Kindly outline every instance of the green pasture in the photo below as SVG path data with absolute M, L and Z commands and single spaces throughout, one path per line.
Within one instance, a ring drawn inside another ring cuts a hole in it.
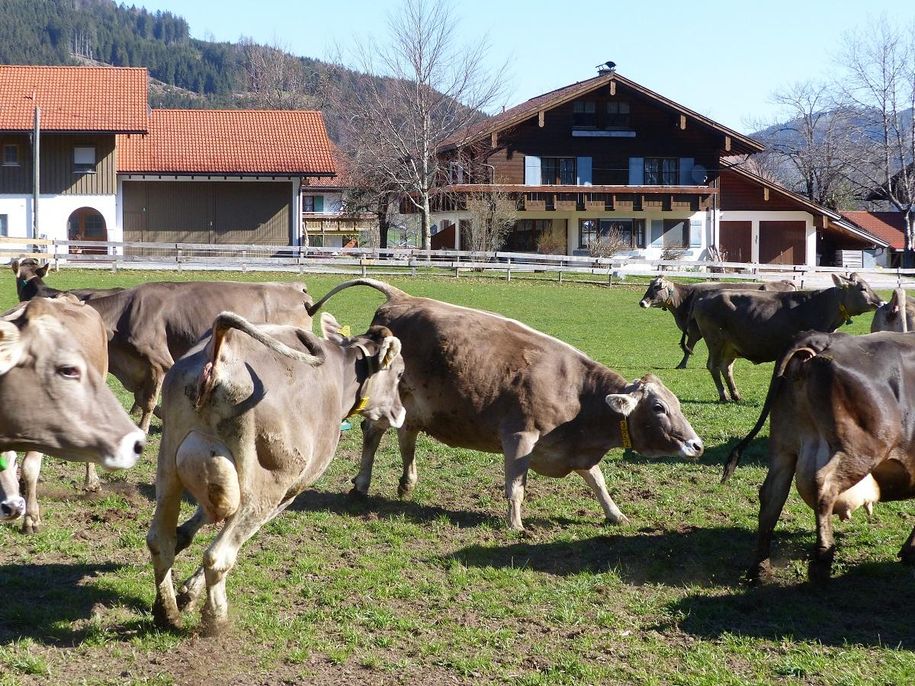
M 81 493 L 82 467 L 47 457 L 41 487 L 43 530 L 29 538 L 13 526 L 0 526 L 0 686 L 35 684 L 488 684 L 915 684 L 915 582 L 894 557 L 913 525 L 910 503 L 878 504 L 872 522 L 860 511 L 836 527 L 838 550 L 832 583 L 814 588 L 806 582 L 806 555 L 814 541 L 813 515 L 793 492 L 775 534 L 775 581 L 754 589 L 738 583 L 752 555 L 767 433 L 756 439 L 730 484 L 719 485 L 721 465 L 730 446 L 755 423 L 772 367 L 738 361 L 735 376 L 745 402 L 721 406 L 707 370 L 703 343 L 686 371 L 673 369 L 681 357 L 676 329 L 669 313 L 637 307 L 645 284 L 600 286 L 462 278 L 396 278 L 392 282 L 410 293 L 503 313 L 565 340 L 631 379 L 653 371 L 679 396 L 685 413 L 708 447 L 701 460 L 651 459 L 614 449 L 602 463 L 611 493 L 631 523 L 609 528 L 584 482 L 575 475 L 559 480 L 531 475 L 523 512 L 527 533 L 517 535 L 505 529 L 501 457 L 451 448 L 422 438 L 418 451 L 419 484 L 409 501 L 396 499 L 400 462 L 393 434 L 381 444 L 370 498 L 361 502 L 348 496 L 362 444 L 358 428 L 345 434 L 336 458 L 324 476 L 245 546 L 227 584 L 233 628 L 217 639 L 198 635 L 199 610 L 191 612 L 180 633 L 160 632 L 152 624 L 153 577 L 144 540 L 153 508 L 153 477 L 160 429 L 156 419 L 144 460 L 134 471 L 106 474 L 101 495 Z M 125 285 L 156 279 L 267 279 L 270 275 L 64 271 L 46 280 L 61 288 Z M 326 308 L 357 331 L 365 328 L 382 295 L 367 288 L 337 295 Z M 193 546 L 178 558 L 179 580 L 194 571 L 214 529 L 206 526 Z M 304 277 L 316 298 L 343 279 L 337 276 Z M 0 295 L 0 307 L 15 303 L 11 274 Z M 844 330 L 864 334 L 870 323 L 866 315 Z

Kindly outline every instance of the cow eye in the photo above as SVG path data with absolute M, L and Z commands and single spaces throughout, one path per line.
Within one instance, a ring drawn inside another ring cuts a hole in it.
M 79 367 L 68 365 L 64 365 L 57 368 L 57 373 L 64 378 L 68 379 L 77 380 L 80 378 L 81 374 Z
M 657 413 L 662 414 L 666 412 L 666 409 L 664 405 L 660 403 L 655 403 L 654 407 L 654 411 Z

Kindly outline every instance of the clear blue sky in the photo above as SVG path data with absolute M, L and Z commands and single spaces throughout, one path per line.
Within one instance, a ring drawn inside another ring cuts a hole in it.
M 915 18 L 915 8 L 898 0 L 833 0 L 705 1 L 529 0 L 521 3 L 498 0 L 463 0 L 451 3 L 460 41 L 471 42 L 488 37 L 494 67 L 508 62 L 504 104 L 510 106 L 546 91 L 594 76 L 594 66 L 609 59 L 616 62 L 620 73 L 718 122 L 744 132 L 752 131 L 755 120 L 775 118 L 778 109 L 770 102 L 774 90 L 798 80 L 830 77 L 846 32 L 866 26 L 869 18 L 884 15 L 893 22 L 911 23 Z M 193 37 L 230 41 L 246 35 L 261 43 L 276 44 L 297 55 L 328 59 L 338 46 L 344 50 L 369 37 L 384 42 L 388 16 L 399 8 L 398 1 L 342 0 L 243 0 L 131 0 L 151 11 L 167 10 L 188 20 Z

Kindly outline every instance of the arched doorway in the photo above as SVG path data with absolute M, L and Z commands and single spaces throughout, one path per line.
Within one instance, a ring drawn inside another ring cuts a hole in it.
M 84 207 L 76 210 L 71 214 L 68 220 L 68 239 L 76 241 L 98 241 L 103 242 L 108 241 L 106 223 L 102 214 L 93 208 Z M 104 246 L 95 247 L 77 246 L 70 246 L 69 253 L 74 254 L 106 254 L 108 249 Z

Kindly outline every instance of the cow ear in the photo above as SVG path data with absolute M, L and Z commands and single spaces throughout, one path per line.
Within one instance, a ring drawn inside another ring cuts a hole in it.
M 46 264 L 36 269 L 35 272 L 39 278 L 43 279 L 46 275 L 49 269 L 50 263 L 46 263 Z
M 320 320 L 321 333 L 323 338 L 338 345 L 343 345 L 345 338 L 341 332 L 341 326 L 330 312 L 322 312 Z
M 391 336 L 386 336 L 382 342 L 378 356 L 380 369 L 388 369 L 401 352 L 401 342 L 397 337 Z
M 605 401 L 612 410 L 625 417 L 631 414 L 637 405 L 639 398 L 638 393 L 622 393 L 618 394 L 610 394 L 605 397 Z
M 832 278 L 836 286 L 841 288 L 846 287 L 851 283 L 850 280 L 838 274 L 832 274 Z
M 19 259 L 13 259 L 10 264 L 11 269 L 18 279 L 19 274 L 20 264 Z
M 5 321 L 0 321 L 0 375 L 3 375 L 18 364 L 22 356 L 24 348 L 19 329 L 15 324 Z

